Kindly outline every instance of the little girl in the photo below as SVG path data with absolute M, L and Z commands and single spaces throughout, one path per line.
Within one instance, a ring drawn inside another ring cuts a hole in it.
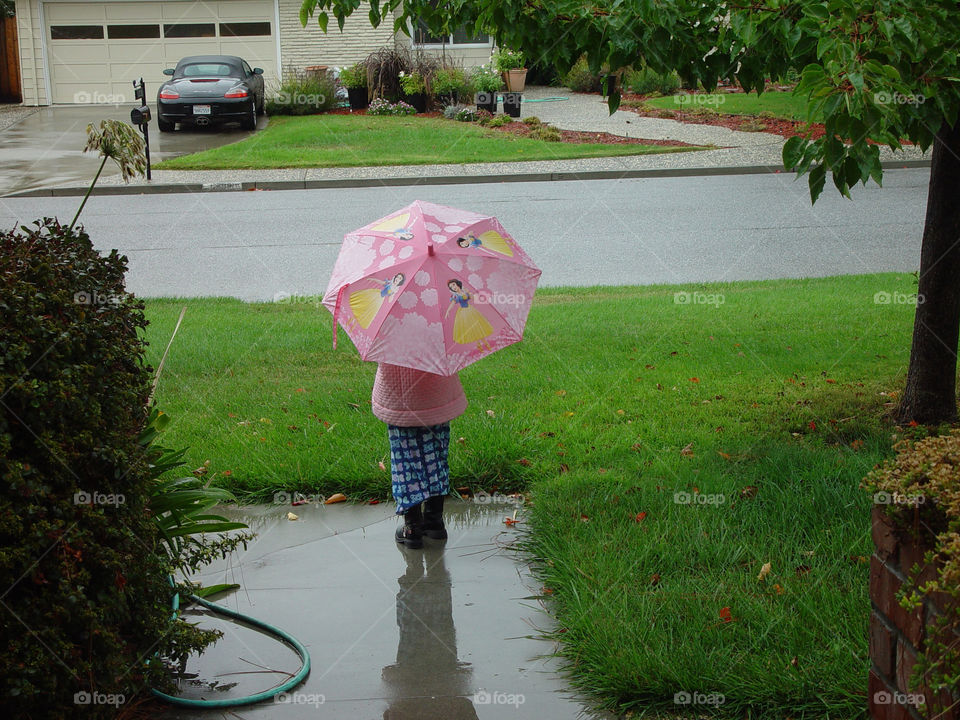
M 433 539 L 447 539 L 442 516 L 444 498 L 449 490 L 448 452 L 450 433 L 449 421 L 465 412 L 467 401 L 458 375 L 444 376 L 385 363 L 379 363 L 372 395 L 373 413 L 387 424 L 391 455 L 392 492 L 397 504 L 396 512 L 404 516 L 404 524 L 396 530 L 396 541 L 410 548 L 421 548 L 423 535 Z

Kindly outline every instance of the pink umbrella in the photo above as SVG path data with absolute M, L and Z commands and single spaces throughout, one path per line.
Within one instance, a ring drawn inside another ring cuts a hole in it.
M 364 360 L 390 363 L 448 376 L 482 357 L 522 339 L 525 323 L 541 271 L 494 217 L 416 200 L 409 206 L 346 235 L 323 301 L 334 316 L 334 348 L 337 324 L 343 327 Z

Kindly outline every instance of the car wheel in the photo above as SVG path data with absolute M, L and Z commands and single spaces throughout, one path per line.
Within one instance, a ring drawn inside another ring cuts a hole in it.
M 251 100 L 251 104 L 249 107 L 249 112 L 245 118 L 241 122 L 241 128 L 244 130 L 255 130 L 257 121 L 256 102 L 255 100 Z
M 261 94 L 260 102 L 257 109 L 257 115 L 265 115 L 265 96 Z
M 175 123 L 167 121 L 160 117 L 158 117 L 158 129 L 162 132 L 170 132 L 174 131 L 175 127 Z

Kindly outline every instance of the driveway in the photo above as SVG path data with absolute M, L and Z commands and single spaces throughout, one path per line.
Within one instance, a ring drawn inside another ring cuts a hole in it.
M 64 184 L 87 185 L 92 179 L 100 162 L 99 155 L 81 152 L 86 143 L 86 128 L 89 123 L 97 123 L 104 119 L 122 120 L 129 123 L 132 105 L 93 105 L 44 107 L 0 131 L 0 195 L 26 189 Z M 231 124 L 222 129 L 211 128 L 179 130 L 173 133 L 160 133 L 154 120 L 150 126 L 150 149 L 152 162 L 242 140 L 251 134 Z M 119 169 L 109 160 L 100 176 L 119 175 Z M 268 119 L 264 115 L 258 122 L 258 129 L 265 127 Z

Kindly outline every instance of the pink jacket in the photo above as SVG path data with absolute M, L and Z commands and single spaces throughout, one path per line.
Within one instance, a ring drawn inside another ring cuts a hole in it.
M 430 426 L 446 422 L 462 414 L 466 410 L 467 400 L 458 375 L 443 376 L 419 370 L 383 363 L 379 363 L 372 394 L 372 411 L 378 418 L 391 425 L 410 427 Z

